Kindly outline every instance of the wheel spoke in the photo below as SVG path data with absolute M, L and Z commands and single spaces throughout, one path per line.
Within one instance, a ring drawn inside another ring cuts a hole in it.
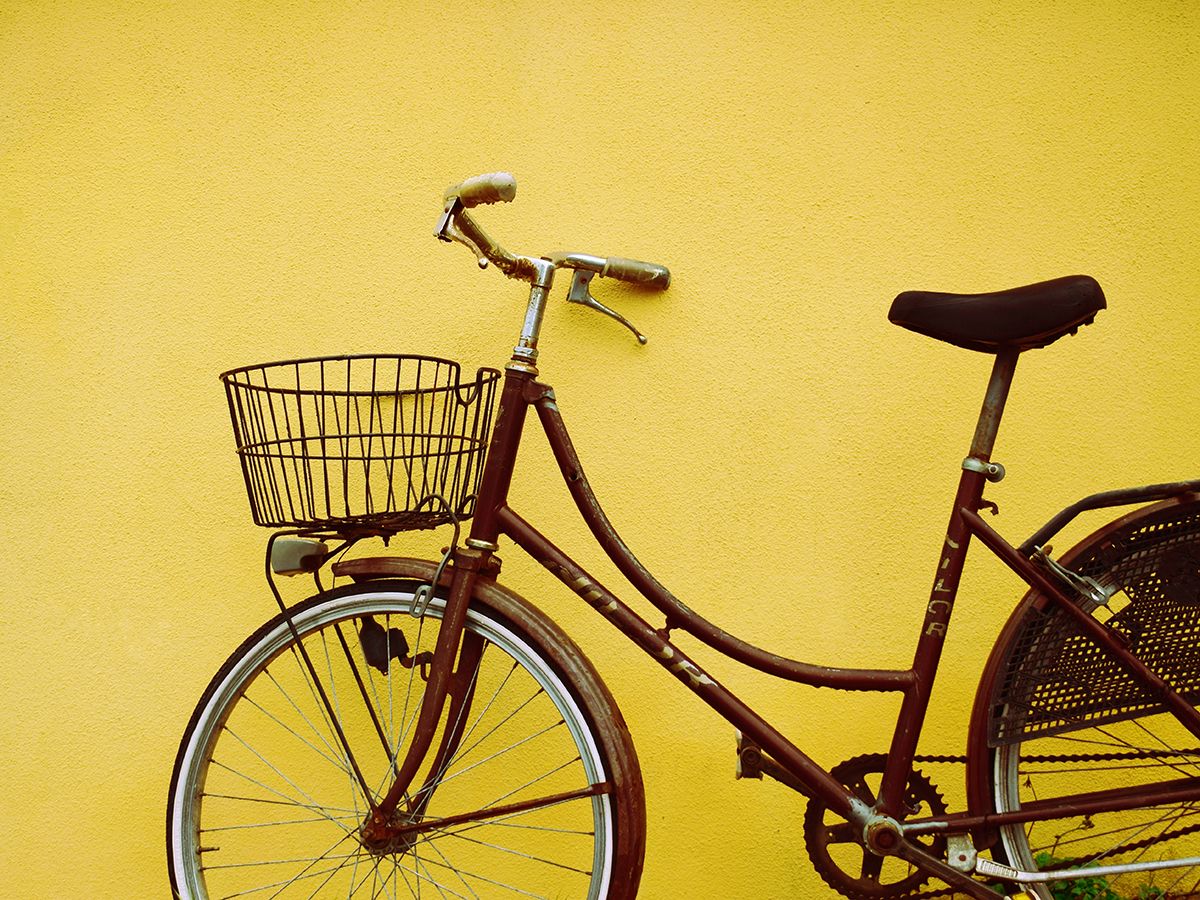
M 373 703 L 358 669 L 357 663 L 341 628 L 341 623 L 335 623 L 333 627 L 347 664 L 351 671 L 366 709 L 374 726 L 381 743 L 385 755 L 394 763 L 393 753 L 390 741 L 378 716 L 377 709 L 379 705 L 377 692 Z M 372 693 L 374 693 L 374 683 L 372 679 Z
M 464 890 L 468 891 L 472 899 L 479 900 L 478 895 L 458 870 L 452 866 L 439 845 L 431 844 L 433 851 L 442 861 L 443 866 L 452 873 Z M 443 887 L 450 891 L 456 897 L 465 898 L 464 894 L 457 892 L 435 880 L 431 878 L 429 879 L 437 886 L 440 894 Z M 428 862 L 423 867 L 428 873 Z
M 464 836 L 461 832 L 454 835 L 461 840 L 481 846 L 493 849 L 541 864 L 555 867 L 564 870 L 591 877 L 591 870 L 585 870 L 553 860 L 489 842 L 482 841 Z
M 212 764 L 258 787 L 279 798 L 279 802 L 283 802 L 290 806 L 311 810 L 323 813 L 327 812 L 328 808 L 310 797 L 305 797 L 306 802 L 301 802 L 274 788 L 238 770 L 214 760 Z M 288 778 L 272 766 L 272 770 L 303 795 L 303 791 Z M 327 815 L 322 817 L 329 821 L 336 821 L 338 817 Z M 344 812 L 340 808 L 337 812 Z M 358 810 L 354 810 L 355 815 Z
M 534 900 L 552 900 L 547 896 L 521 888 L 516 885 L 499 881 L 485 876 L 477 872 L 470 871 L 454 866 L 449 868 L 464 881 L 469 878 L 481 883 L 498 887 L 518 895 L 534 898 Z M 432 866 L 437 866 L 437 862 L 430 862 Z

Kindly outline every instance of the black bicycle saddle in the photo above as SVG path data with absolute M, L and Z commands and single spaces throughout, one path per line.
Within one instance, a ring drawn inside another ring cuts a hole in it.
M 1098 282 L 1089 276 L 1076 275 L 997 292 L 980 294 L 959 294 L 917 291 L 903 292 L 896 297 L 889 312 L 889 320 L 908 329 L 964 348 L 990 353 L 1013 346 L 1022 351 L 1046 346 L 1066 334 L 1076 332 L 1080 326 L 1092 323 L 1097 311 L 1106 307 L 1105 297 Z

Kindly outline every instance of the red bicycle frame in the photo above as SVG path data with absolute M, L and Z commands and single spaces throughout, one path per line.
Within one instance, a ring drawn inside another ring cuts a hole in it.
M 993 891 L 908 838 L 931 834 L 971 836 L 977 848 L 992 846 L 999 826 L 1149 805 L 1157 801 L 1200 802 L 1200 779 L 1181 779 L 1135 789 L 1109 789 L 1025 804 L 1020 810 L 996 813 L 987 795 L 989 747 L 975 716 L 967 747 L 967 809 L 964 813 L 909 820 L 904 796 L 950 622 L 969 544 L 975 537 L 1025 581 L 1067 613 L 1081 631 L 1113 659 L 1192 734 L 1200 738 L 1200 712 L 1130 651 L 1117 635 L 1079 608 L 1071 586 L 1034 561 L 1041 544 L 1080 510 L 1178 497 L 1200 490 L 1200 481 L 1147 487 L 1095 495 L 1064 511 L 1019 548 L 1013 547 L 980 517 L 986 483 L 1004 476 L 990 457 L 1021 348 L 1006 345 L 998 350 L 971 447 L 962 472 L 911 665 L 903 670 L 829 668 L 786 658 L 747 644 L 700 616 L 676 598 L 639 562 L 608 521 L 589 485 L 560 414 L 552 388 L 536 379 L 537 338 L 546 299 L 558 265 L 604 275 L 614 262 L 630 280 L 669 282 L 666 270 L 649 264 L 571 254 L 542 259 L 514 257 L 490 239 L 464 211 L 462 184 L 448 191 L 438 236 L 459 241 L 509 275 L 531 283 L 524 331 L 508 365 L 467 546 L 454 551 L 444 618 L 414 738 L 392 788 L 364 827 L 364 838 L 386 840 L 408 826 L 392 824 L 394 812 L 431 745 L 452 678 L 465 614 L 479 573 L 488 571 L 501 534 L 511 539 L 744 735 L 774 775 L 860 828 L 863 842 L 875 854 L 899 856 L 971 896 L 993 900 Z M 843 690 L 903 694 L 875 807 L 867 805 L 683 652 L 669 637 L 678 628 L 734 660 L 784 680 Z M 662 628 L 651 625 L 508 505 L 511 481 L 529 408 L 535 409 L 565 483 L 594 537 L 628 582 L 666 618 Z
M 1107 790 L 1036 804 L 1003 815 L 992 813 L 985 798 L 987 743 L 973 738 L 968 747 L 968 812 L 907 822 L 903 797 L 945 640 L 969 543 L 975 536 L 1022 578 L 1069 612 L 1084 631 L 1161 700 L 1188 730 L 1200 738 L 1200 713 L 1134 656 L 1111 632 L 1079 609 L 1062 586 L 980 518 L 985 483 L 1003 470 L 991 463 L 991 454 L 1019 351 L 998 353 L 969 455 L 964 466 L 911 667 L 904 670 L 847 669 L 818 666 L 768 653 L 729 634 L 679 602 L 636 558 L 610 524 L 589 485 L 558 409 L 553 389 L 537 380 L 535 367 L 517 356 L 509 363 L 467 548 L 456 551 L 446 615 L 415 740 L 388 796 L 375 813 L 375 821 L 383 829 L 427 751 L 447 693 L 462 622 L 477 573 L 486 566 L 501 534 L 510 538 L 689 689 L 742 732 L 785 771 L 788 783 L 864 829 L 865 839 L 875 852 L 900 856 L 954 886 L 984 899 L 994 893 L 906 839 L 904 835 L 974 833 L 977 838 L 1004 824 L 1143 805 L 1150 799 L 1144 787 L 1137 791 Z M 794 682 L 851 691 L 900 692 L 903 696 L 876 807 L 870 808 L 669 640 L 674 629 L 681 629 L 727 656 L 763 672 Z M 652 626 L 507 504 L 511 478 L 529 408 L 535 409 L 567 487 L 596 540 L 631 585 L 666 616 L 663 628 Z M 1193 482 L 1121 492 L 1124 502 L 1156 499 L 1199 487 Z M 1162 799 L 1200 801 L 1200 781 L 1185 779 L 1160 785 Z

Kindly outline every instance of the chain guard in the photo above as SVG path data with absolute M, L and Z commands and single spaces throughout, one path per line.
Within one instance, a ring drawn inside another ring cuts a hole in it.
M 828 885 L 852 900 L 890 900 L 912 894 L 927 882 L 928 876 L 898 858 L 877 856 L 865 848 L 858 830 L 839 816 L 830 813 L 823 802 L 812 798 L 808 804 L 804 821 L 804 836 L 807 852 L 817 872 Z M 887 759 L 886 754 L 870 754 L 852 758 L 833 768 L 830 773 L 867 805 L 874 806 L 879 779 L 870 776 L 882 775 Z M 940 815 L 947 811 L 945 802 L 930 780 L 915 769 L 910 775 L 904 799 L 911 814 Z M 938 857 L 945 856 L 945 838 L 939 835 L 920 841 L 927 851 Z

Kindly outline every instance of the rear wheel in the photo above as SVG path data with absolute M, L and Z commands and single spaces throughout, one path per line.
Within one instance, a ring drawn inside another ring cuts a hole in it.
M 1197 740 L 1162 716 L 1125 722 L 1118 726 L 1080 731 L 1068 738 L 1024 742 L 1000 748 L 995 757 L 996 806 L 999 812 L 1018 810 L 1027 802 L 1114 787 L 1151 784 L 1174 779 L 1200 777 L 1200 751 Z M 1200 804 L 1176 803 L 1004 827 L 1001 834 L 1008 861 L 1019 869 L 1038 871 L 1077 866 L 1102 866 L 1158 859 L 1200 857 Z M 1047 900 L 1056 896 L 1078 897 L 1088 900 L 1200 897 L 1200 868 L 1193 867 L 1060 882 L 1037 886 L 1030 892 Z M 1084 753 L 1095 758 L 1079 760 Z
M 436 597 L 421 620 L 410 617 L 415 585 L 405 582 L 370 582 L 315 597 L 290 611 L 329 704 L 325 704 L 282 614 L 266 624 L 236 651 L 206 690 L 181 743 L 169 796 L 168 847 L 172 884 L 181 899 L 410 897 L 630 899 L 636 891 L 644 844 L 641 784 L 632 748 L 607 691 L 574 645 L 537 611 L 513 599 L 503 611 L 473 600 L 463 640 L 478 652 L 463 679 L 463 698 L 451 698 L 427 758 L 398 814 L 419 829 L 382 846 L 361 838 L 368 810 L 386 794 L 407 747 L 423 695 L 422 667 L 436 640 L 444 602 Z M 447 730 L 451 749 L 434 772 L 432 762 Z
M 1003 663 L 990 689 L 989 741 L 993 747 L 992 800 L 998 813 L 1016 811 L 1030 803 L 1109 789 L 1132 788 L 1148 799 L 1156 784 L 1200 778 L 1200 738 L 1190 733 L 1114 661 L 1076 630 L 1065 613 L 1036 592 L 1026 599 L 1002 637 Z M 1139 659 L 1195 704 L 1200 697 L 1200 504 L 1171 502 L 1134 514 L 1097 533 L 1062 558 L 1069 569 L 1094 579 L 1108 596 L 1106 604 L 1080 599 L 1079 604 L 1121 636 Z M 1200 858 L 1200 801 L 1149 803 L 1129 811 L 1101 812 L 1002 827 L 1002 848 L 1011 864 L 1026 870 L 1115 865 L 1163 859 Z M 1044 899 L 1068 896 L 1098 900 L 1200 896 L 1200 867 L 1184 867 L 1038 885 L 1031 892 Z

